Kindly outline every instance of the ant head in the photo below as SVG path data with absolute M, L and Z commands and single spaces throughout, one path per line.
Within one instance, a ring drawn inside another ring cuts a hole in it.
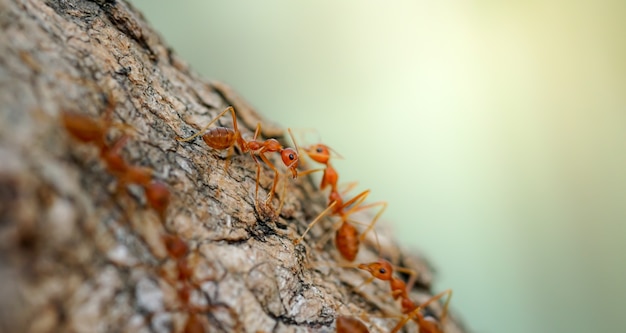
M 188 251 L 188 246 L 180 237 L 168 234 L 163 234 L 162 239 L 167 251 L 170 256 L 176 259 L 180 259 L 186 255 Z
M 377 262 L 366 264 L 360 264 L 357 268 L 368 271 L 372 276 L 376 278 L 384 281 L 392 279 L 392 275 L 393 271 L 392 265 L 387 261 L 382 259 Z
M 145 187 L 145 192 L 147 201 L 150 206 L 154 209 L 162 216 L 164 215 L 166 209 L 169 204 L 170 198 L 170 192 L 165 184 L 157 181 L 152 181 L 149 185 Z
M 330 160 L 331 154 L 329 147 L 323 144 L 319 143 L 303 149 L 310 158 L 319 163 L 326 164 Z
M 298 154 L 294 149 L 290 148 L 286 148 L 281 150 L 281 157 L 284 164 L 287 168 L 289 168 L 292 174 L 293 178 L 297 178 L 297 167 L 299 158 Z

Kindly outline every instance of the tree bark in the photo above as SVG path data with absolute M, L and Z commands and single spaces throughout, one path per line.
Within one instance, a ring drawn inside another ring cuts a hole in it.
M 362 270 L 338 267 L 339 255 L 330 241 L 320 251 L 312 245 L 326 232 L 331 232 L 332 222 L 328 218 L 316 226 L 303 244 L 293 245 L 293 241 L 326 206 L 325 196 L 309 178 L 287 181 L 284 207 L 278 216 L 262 205 L 255 208 L 256 163 L 246 154 L 233 154 L 226 169 L 226 153 L 210 149 L 200 139 L 183 144 L 174 138 L 193 134 L 229 105 L 234 105 L 243 137 L 251 137 L 257 122 L 262 122 L 263 137 L 277 137 L 285 144 L 283 130 L 267 122 L 228 86 L 199 78 L 145 22 L 141 14 L 124 1 L 38 0 L 0 0 L 0 105 L 0 332 L 180 332 L 189 318 L 197 313 L 205 328 L 215 332 L 243 331 L 288 332 L 294 331 L 335 332 L 334 321 L 339 314 L 366 317 L 371 332 L 385 332 L 395 325 L 398 308 L 390 296 L 387 284 L 377 282 L 356 289 L 368 277 Z M 112 125 L 107 138 L 111 142 L 124 133 L 132 134 L 121 155 L 130 164 L 155 169 L 154 179 L 166 183 L 172 196 L 164 218 L 148 207 L 143 189 L 137 185 L 119 186 L 120 180 L 107 171 L 97 147 L 72 138 L 59 119 L 64 111 L 100 119 L 109 103 L 114 106 Z M 181 303 L 171 276 L 177 264 L 169 255 L 161 239 L 162 234 L 178 235 L 192 250 L 185 262 L 192 266 L 197 284 L 191 289 L 193 309 Z M 429 299 L 432 274 L 425 261 L 418 256 L 404 254 L 380 227 L 383 252 L 398 264 L 416 269 L 420 274 L 412 295 L 418 301 Z M 377 260 L 379 254 L 370 235 L 357 260 L 361 262 Z M 259 198 L 264 200 L 274 176 L 266 167 L 262 172 Z M 463 332 L 453 318 L 446 321 L 446 333 Z M 229 115 L 218 122 L 226 127 L 233 127 Z M 436 315 L 442 311 L 437 303 L 428 309 Z M 284 195 L 278 192 L 274 207 Z

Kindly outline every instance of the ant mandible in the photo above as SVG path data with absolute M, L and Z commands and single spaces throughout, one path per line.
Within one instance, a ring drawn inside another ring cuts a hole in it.
M 254 161 L 257 165 L 257 169 L 255 193 L 255 204 L 258 204 L 258 190 L 259 186 L 261 165 L 257 158 L 257 156 L 274 171 L 274 179 L 272 187 L 264 204 L 268 205 L 271 201 L 275 192 L 279 176 L 279 172 L 272 162 L 265 155 L 265 153 L 279 152 L 283 163 L 292 173 L 293 178 L 297 177 L 298 154 L 293 148 L 285 148 L 275 139 L 268 139 L 264 141 L 257 141 L 261 128 L 260 122 L 257 126 L 252 140 L 247 141 L 243 137 L 237 125 L 237 121 L 235 111 L 233 107 L 229 106 L 203 128 L 195 134 L 187 138 L 177 137 L 178 142 L 187 142 L 201 135 L 205 143 L 210 147 L 214 149 L 221 150 L 228 149 L 227 158 L 227 164 L 235 146 L 243 153 L 249 152 Z M 229 111 L 231 112 L 233 123 L 233 129 L 222 127 L 208 128 L 216 122 L 221 117 Z M 291 138 L 295 142 L 293 136 L 289 130 Z

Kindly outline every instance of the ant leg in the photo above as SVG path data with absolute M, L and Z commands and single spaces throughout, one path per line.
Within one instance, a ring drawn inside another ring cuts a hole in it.
M 375 243 L 375 247 L 379 253 L 379 257 L 382 258 L 382 251 L 378 234 L 375 229 L 371 230 L 374 234 Z M 366 223 L 360 222 L 350 218 L 346 218 L 346 221 L 352 224 L 368 227 L 373 223 L 369 222 L 371 223 Z M 366 234 L 370 230 L 368 229 L 362 234 Z M 363 241 L 365 237 L 364 236 L 362 240 L 360 237 L 360 241 Z
M 308 226 L 304 233 L 298 238 L 293 241 L 294 244 L 297 244 L 302 241 L 304 237 L 314 225 L 333 209 L 337 201 L 333 201 L 330 205 L 315 218 Z
M 259 156 L 274 172 L 274 179 L 272 187 L 265 202 L 266 205 L 271 202 L 272 199 L 277 186 L 278 179 L 279 175 L 279 173 L 276 167 L 267 158 L 264 154 L 264 152 L 260 151 Z M 257 177 L 257 186 L 258 184 L 259 179 Z
M 338 221 L 333 224 L 331 231 L 326 232 L 324 236 L 319 240 L 315 243 L 315 248 L 319 249 L 321 250 L 325 244 L 327 242 L 328 242 L 333 235 L 336 235 L 337 232 L 341 227 L 344 222 L 342 221 Z
M 252 158 L 257 165 L 256 181 L 255 190 L 255 205 L 258 209 L 258 192 L 260 179 L 260 175 L 261 167 L 260 163 L 251 150 L 250 154 Z
M 277 211 L 277 215 L 280 215 L 280 213 L 284 204 L 284 202 L 286 191 L 287 178 L 285 176 L 283 179 L 283 185 L 281 193 L 281 196 L 278 209 Z
M 236 118 L 234 108 L 231 106 L 229 106 L 204 127 L 199 131 L 195 134 L 187 138 L 177 137 L 176 140 L 180 142 L 186 142 L 192 140 L 198 136 L 202 134 L 221 117 L 226 113 L 229 111 L 231 111 L 233 119 L 234 125 L 234 129 L 237 133 L 238 131 L 236 123 Z
M 252 158 L 257 165 L 256 183 L 255 186 L 255 206 L 258 210 L 258 192 L 260 180 L 260 176 L 261 166 L 253 151 L 250 150 L 249 152 Z M 255 141 L 258 136 L 260 132 L 261 126 L 260 128 L 260 123 L 258 123 L 252 140 L 250 141 Z M 263 155 L 259 152 L 259 156 Z M 245 152 L 246 151 L 248 150 L 244 148 Z M 244 147 L 248 147 L 245 144 Z M 238 136 L 241 138 L 241 135 Z
M 419 308 L 423 308 L 447 295 L 446 301 L 444 303 L 443 310 L 439 320 L 439 321 L 442 325 L 447 316 L 447 312 L 448 308 L 452 295 L 452 289 L 448 289 L 434 296 L 430 299 L 424 303 L 419 306 Z
M 363 209 L 357 209 L 365 199 L 366 199 L 370 192 L 370 190 L 369 189 L 360 193 L 354 197 L 347 201 L 343 203 L 342 208 L 348 207 L 352 205 L 354 206 L 346 212 L 345 215 L 347 216 L 354 212 L 358 211 Z
M 412 289 L 416 281 L 418 276 L 418 272 L 412 269 L 404 267 L 395 266 L 394 269 L 398 272 L 402 272 L 408 274 L 409 274 L 409 279 L 406 285 L 406 292 L 409 293 Z
M 359 211 L 373 207 L 382 205 L 382 207 L 375 216 L 364 232 L 360 235 L 360 240 L 364 239 L 367 232 L 369 232 L 374 226 L 377 221 L 385 210 L 388 204 L 384 201 L 382 201 L 364 205 L 362 203 L 370 193 L 369 189 L 360 193 L 356 196 L 348 201 L 344 203 L 343 208 L 353 204 L 353 207 L 348 210 L 344 215 L 348 216 L 358 211 Z
M 381 209 L 378 212 L 374 217 L 371 222 L 365 230 L 361 233 L 360 238 L 361 241 L 365 239 L 365 235 L 371 230 L 375 227 L 374 226 L 382 214 L 386 209 L 388 204 L 384 201 L 380 202 L 379 202 L 361 206 L 357 209 L 356 206 L 352 212 L 351 210 L 351 213 L 355 211 L 382 205 Z
M 225 167 L 224 167 L 226 171 L 228 170 L 230 163 L 230 159 L 232 156 L 234 149 L 234 145 L 232 145 L 228 150 L 225 163 Z
M 345 186 L 345 189 L 339 194 L 343 197 L 344 196 L 355 188 L 358 184 L 358 182 L 357 181 L 353 181 L 345 184 L 340 185 L 343 186 L 341 187 Z

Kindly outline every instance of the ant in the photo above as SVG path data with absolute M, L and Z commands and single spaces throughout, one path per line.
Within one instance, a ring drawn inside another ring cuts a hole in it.
M 310 223 L 305 231 L 298 239 L 294 240 L 295 245 L 299 243 L 313 226 L 324 216 L 329 213 L 340 217 L 341 223 L 335 234 L 335 242 L 338 250 L 342 256 L 349 261 L 354 261 L 358 253 L 360 242 L 364 240 L 365 236 L 373 227 L 388 205 L 386 202 L 379 202 L 363 205 L 362 204 L 371 191 L 365 190 L 346 202 L 343 201 L 342 194 L 339 193 L 337 184 L 339 175 L 330 163 L 331 153 L 335 151 L 327 145 L 319 143 L 302 149 L 310 158 L 319 163 L 326 165 L 320 186 L 322 190 L 328 186 L 332 187 L 329 196 L 329 206 L 322 212 Z M 348 221 L 355 223 L 355 221 L 349 220 L 349 216 L 356 212 L 376 206 L 383 206 L 368 225 L 365 231 L 360 234 L 358 230 Z M 318 171 L 320 169 L 316 169 L 300 173 L 304 174 Z
M 447 316 L 447 312 L 452 293 L 451 288 L 444 291 L 430 298 L 430 299 L 416 307 L 413 311 L 406 313 L 405 317 L 392 329 L 391 333 L 395 333 L 397 332 L 412 319 L 416 322 L 420 333 L 444 333 L 442 326 Z M 438 300 L 447 295 L 442 314 L 438 322 L 434 317 L 422 315 L 421 309 L 422 310 L 432 303 Z M 405 303 L 404 299 L 402 303 Z
M 103 149 L 101 155 L 109 171 L 118 178 L 118 189 L 129 183 L 137 184 L 143 187 L 148 205 L 154 209 L 163 221 L 165 217 L 165 213 L 170 201 L 170 192 L 164 184 L 156 180 L 152 180 L 153 176 L 153 169 L 146 167 L 130 165 L 124 161 L 120 154 L 121 148 L 125 145 L 130 136 L 124 135 L 113 144 L 112 147 Z
M 405 316 L 394 328 L 391 332 L 394 333 L 399 331 L 406 323 L 412 319 L 415 321 L 419 328 L 419 333 L 444 333 L 441 325 L 445 320 L 449 303 L 452 295 L 452 290 L 448 289 L 434 296 L 424 303 L 418 306 L 409 298 L 407 286 L 402 280 L 393 276 L 393 266 L 386 260 L 380 259 L 376 262 L 365 264 L 359 264 L 358 268 L 369 272 L 373 277 L 364 283 L 369 283 L 374 279 L 378 279 L 384 281 L 389 281 L 393 299 L 401 299 L 402 312 Z M 430 304 L 440 299 L 445 296 L 447 296 L 439 322 L 429 317 L 425 317 L 420 311 Z M 408 285 L 412 286 L 412 282 Z
M 369 272 L 372 276 L 362 284 L 367 284 L 376 279 L 383 281 L 389 281 L 392 297 L 395 299 L 408 299 L 408 290 L 412 289 L 417 274 L 414 270 L 398 267 L 395 270 L 407 273 L 411 276 L 408 286 L 404 281 L 393 276 L 394 266 L 388 261 L 380 258 L 378 261 L 366 264 L 359 264 L 356 268 Z
M 185 333 L 201 333 L 209 331 L 207 327 L 206 319 L 199 314 L 218 308 L 224 308 L 229 312 L 232 317 L 236 318 L 237 316 L 233 309 L 225 305 L 205 305 L 201 306 L 191 303 L 191 296 L 193 291 L 197 289 L 202 281 L 194 281 L 194 268 L 189 257 L 189 248 L 185 241 L 179 237 L 169 234 L 164 234 L 161 238 L 164 244 L 169 257 L 176 262 L 176 279 L 171 279 L 163 269 L 160 276 L 165 279 L 170 285 L 176 288 L 177 297 L 182 305 L 180 309 L 188 314 L 182 332 Z M 235 328 L 236 331 L 241 331 L 240 323 L 238 319 Z
M 182 142 L 187 142 L 201 135 L 205 143 L 210 147 L 217 150 L 221 150 L 228 149 L 226 167 L 228 167 L 228 162 L 235 146 L 243 153 L 249 152 L 252 158 L 257 165 L 255 196 L 255 205 L 258 204 L 258 193 L 260 178 L 261 165 L 257 156 L 274 171 L 274 179 L 272 187 L 265 202 L 266 207 L 271 202 L 277 186 L 279 176 L 279 172 L 272 162 L 265 155 L 265 153 L 279 152 L 283 163 L 292 173 L 293 179 L 298 176 L 297 168 L 299 156 L 297 152 L 291 148 L 285 148 L 275 139 L 268 139 L 264 141 L 256 141 L 261 131 L 261 124 L 258 123 L 253 137 L 250 141 L 244 139 L 238 127 L 235 111 L 233 107 L 229 106 L 203 128 L 195 134 L 187 138 L 177 137 L 177 141 Z M 233 123 L 233 129 L 222 127 L 207 129 L 228 112 L 231 112 Z M 293 142 L 295 141 L 290 130 L 289 132 Z
M 106 148 L 106 134 L 110 125 L 110 114 L 112 109 L 108 108 L 103 118 L 95 120 L 90 117 L 65 111 L 61 112 L 61 120 L 66 130 L 76 139 L 84 143 L 93 143 L 101 150 Z
M 161 182 L 157 181 L 153 181 L 144 187 L 147 202 L 158 214 L 162 221 L 166 220 L 165 219 L 165 214 L 170 201 L 170 192 L 166 185 Z
M 118 183 L 117 187 L 118 191 L 128 184 L 132 183 L 137 184 L 144 188 L 148 204 L 157 212 L 163 221 L 166 209 L 169 204 L 170 193 L 165 185 L 157 181 L 153 181 L 153 171 L 151 168 L 131 165 L 126 162 L 121 155 L 121 150 L 131 137 L 125 134 L 111 144 L 107 143 L 107 133 L 111 127 L 124 127 L 124 125 L 111 125 L 111 114 L 114 109 L 113 99 L 107 95 L 108 104 L 103 116 L 97 120 L 86 116 L 65 111 L 61 112 L 61 120 L 65 128 L 70 135 L 81 142 L 94 144 L 100 150 L 100 156 L 109 172 L 118 179 Z
M 341 224 L 335 234 L 335 242 L 338 250 L 344 259 L 353 262 L 358 253 L 360 242 L 364 240 L 367 233 L 372 230 L 375 224 L 387 207 L 387 203 L 383 201 L 363 205 L 364 201 L 369 194 L 371 190 L 365 190 L 344 203 L 339 193 L 335 187 L 331 192 L 329 196 L 330 205 L 317 216 L 308 226 L 304 233 L 298 238 L 294 240 L 294 244 L 298 244 L 315 224 L 323 217 L 327 214 L 335 215 L 341 218 Z M 357 223 L 348 217 L 355 212 L 376 206 L 382 206 L 364 231 L 361 234 L 351 223 Z

